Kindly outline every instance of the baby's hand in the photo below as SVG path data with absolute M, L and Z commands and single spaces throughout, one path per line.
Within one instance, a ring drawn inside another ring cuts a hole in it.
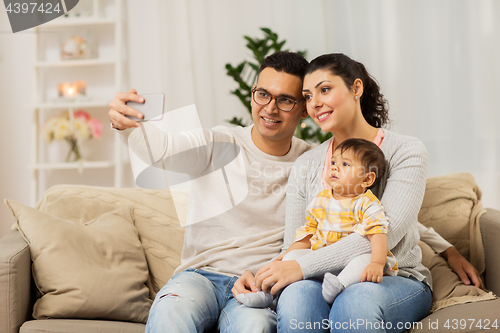
M 379 283 L 381 282 L 383 277 L 384 265 L 377 263 L 370 263 L 365 269 L 362 274 L 361 278 L 361 282 L 374 282 Z
M 272 260 L 275 261 L 281 261 L 286 253 L 286 252 L 283 253 L 279 255 L 279 256 Z

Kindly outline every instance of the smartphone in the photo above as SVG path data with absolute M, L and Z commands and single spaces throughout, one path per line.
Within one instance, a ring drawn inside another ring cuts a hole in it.
M 151 120 L 156 121 L 163 119 L 164 109 L 164 103 L 165 95 L 162 93 L 155 93 L 153 94 L 141 94 L 140 96 L 144 98 L 144 103 L 139 103 L 130 101 L 125 104 L 135 109 L 140 112 L 144 115 L 143 119 L 138 118 L 128 115 L 124 115 L 127 117 L 137 122 L 142 122 Z

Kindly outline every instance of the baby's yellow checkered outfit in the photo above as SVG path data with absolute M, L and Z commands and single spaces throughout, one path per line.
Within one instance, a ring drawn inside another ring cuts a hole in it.
M 318 193 L 308 206 L 306 210 L 306 225 L 297 229 L 295 234 L 294 241 L 298 241 L 309 235 L 313 235 L 310 240 L 312 250 L 316 250 L 322 247 L 332 244 L 354 232 L 364 236 L 374 234 L 383 233 L 387 233 L 389 223 L 384 213 L 383 207 L 375 195 L 369 189 L 364 193 L 352 198 L 337 200 L 333 197 L 331 189 L 327 189 Z M 385 272 L 388 275 L 397 275 L 398 269 L 397 260 L 389 250 L 388 253 Z

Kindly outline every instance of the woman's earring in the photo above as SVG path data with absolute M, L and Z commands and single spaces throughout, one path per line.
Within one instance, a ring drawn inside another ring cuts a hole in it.
M 356 101 L 358 98 L 358 96 L 355 96 Z

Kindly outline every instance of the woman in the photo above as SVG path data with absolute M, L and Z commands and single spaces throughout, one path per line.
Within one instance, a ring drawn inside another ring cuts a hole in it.
M 295 164 L 289 179 L 286 201 L 286 221 L 284 245 L 285 250 L 291 244 L 295 230 L 304 224 L 306 206 L 319 191 L 325 188 L 324 175 L 329 164 L 333 150 L 343 141 L 350 138 L 362 138 L 376 143 L 383 151 L 389 163 L 387 175 L 373 191 L 380 198 L 390 222 L 388 237 L 389 248 L 399 262 L 399 276 L 385 276 L 381 283 L 358 283 L 345 289 L 330 308 L 323 298 L 321 292 L 321 282 L 314 279 L 328 272 L 338 272 L 355 256 L 364 253 L 370 253 L 370 242 L 364 237 L 353 234 L 336 243 L 289 262 L 274 261 L 258 270 L 256 277 L 256 287 L 265 290 L 273 283 L 272 293 L 286 286 L 281 294 L 277 307 L 279 332 L 318 331 L 340 331 L 401 332 L 412 322 L 421 320 L 427 315 L 431 307 L 430 272 L 421 263 L 421 251 L 417 245 L 419 238 L 417 217 L 425 190 L 427 162 L 427 153 L 425 147 L 418 139 L 380 129 L 388 120 L 386 102 L 377 84 L 370 76 L 363 65 L 342 54 L 327 54 L 314 59 L 311 63 L 304 79 L 303 94 L 306 100 L 308 113 L 324 132 L 333 132 L 333 138 L 301 156 Z

